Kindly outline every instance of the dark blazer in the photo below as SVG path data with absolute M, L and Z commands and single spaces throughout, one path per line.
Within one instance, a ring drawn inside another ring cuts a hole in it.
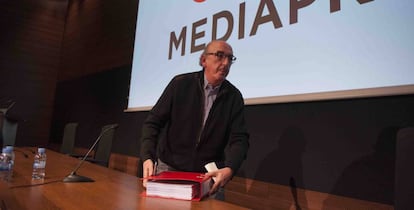
M 178 170 L 184 171 L 205 172 L 204 165 L 213 161 L 220 167 L 229 167 L 236 173 L 246 156 L 249 145 L 249 135 L 245 126 L 244 109 L 244 103 L 243 98 L 239 90 L 227 80 L 222 83 L 215 101 L 212 106 L 207 120 L 203 129 L 204 92 L 203 88 L 204 78 L 204 71 L 189 73 L 179 75 L 173 78 L 164 91 L 156 104 L 150 112 L 143 126 L 141 141 L 141 159 L 143 160 L 160 158 L 165 163 Z M 160 132 L 165 126 L 165 134 L 160 138 Z

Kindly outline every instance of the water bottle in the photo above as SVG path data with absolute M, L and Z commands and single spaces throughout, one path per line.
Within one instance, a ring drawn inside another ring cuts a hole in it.
M 2 153 L 0 155 L 0 179 L 4 181 L 9 181 L 11 180 L 12 168 L 12 160 L 11 149 L 7 147 L 6 147 L 2 149 Z
M 35 154 L 34 159 L 32 177 L 34 179 L 44 179 L 45 175 L 45 170 L 46 162 L 47 156 L 46 158 L 45 148 L 38 148 L 38 152 Z
M 8 147 L 7 151 L 9 151 L 11 155 L 11 161 L 10 168 L 10 172 L 9 176 L 11 177 L 13 176 L 13 172 L 15 161 L 15 156 L 14 147 L 12 146 L 6 146 L 7 149 Z

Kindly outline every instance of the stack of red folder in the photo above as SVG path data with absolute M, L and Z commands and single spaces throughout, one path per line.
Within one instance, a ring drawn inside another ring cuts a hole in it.
M 166 171 L 154 176 L 147 177 L 148 181 L 147 180 L 146 192 L 143 194 L 146 196 L 159 197 L 177 199 L 198 201 L 207 195 L 211 187 L 211 177 L 207 177 L 202 173 L 184 172 L 170 171 Z

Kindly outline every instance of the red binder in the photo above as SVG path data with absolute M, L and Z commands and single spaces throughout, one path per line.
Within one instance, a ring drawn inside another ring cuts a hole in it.
M 143 194 L 144 196 L 153 197 L 158 197 L 185 200 L 199 201 L 207 195 L 212 185 L 211 177 L 207 177 L 202 173 L 187 172 L 169 171 L 164 171 L 157 175 L 153 176 L 147 177 L 147 183 L 146 190 Z

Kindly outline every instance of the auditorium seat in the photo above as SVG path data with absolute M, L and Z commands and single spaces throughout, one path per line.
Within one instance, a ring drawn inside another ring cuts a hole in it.
M 73 123 L 67 123 L 64 128 L 61 146 L 60 149 L 60 153 L 67 154 L 71 154 L 73 153 L 76 136 L 76 134 L 78 123 L 71 122 Z
M 2 134 L 3 143 L 4 147 L 6 145 L 14 146 L 15 144 L 18 126 L 18 122 L 16 121 L 11 120 L 6 117 L 4 117 L 3 120 L 2 130 L 1 134 Z
M 110 129 L 108 129 L 115 126 L 118 124 L 110 124 L 102 127 L 101 134 L 104 130 L 105 131 L 102 135 L 100 140 L 96 146 L 93 158 L 87 158 L 86 160 L 90 162 L 98 164 L 103 166 L 108 167 L 110 157 L 112 148 L 112 144 L 113 140 L 115 137 L 115 132 L 116 128 Z

